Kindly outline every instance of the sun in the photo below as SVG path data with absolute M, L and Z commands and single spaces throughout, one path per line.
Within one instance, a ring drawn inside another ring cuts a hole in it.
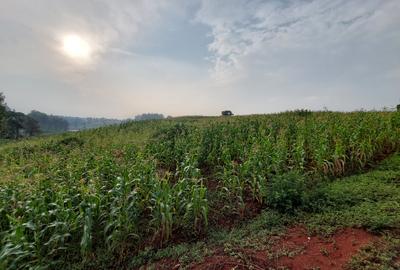
M 77 35 L 68 35 L 63 37 L 62 42 L 62 49 L 64 53 L 65 54 L 70 57 L 77 60 L 88 60 L 90 57 L 92 51 L 90 46 L 88 42 L 79 36 Z

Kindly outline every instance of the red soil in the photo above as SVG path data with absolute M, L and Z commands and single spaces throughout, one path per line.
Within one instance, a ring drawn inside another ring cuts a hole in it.
M 333 270 L 342 269 L 352 256 L 356 254 L 359 249 L 374 240 L 376 237 L 366 231 L 358 229 L 345 229 L 328 238 L 322 238 L 315 236 L 309 237 L 303 227 L 294 227 L 287 232 L 282 238 L 277 240 L 270 251 L 240 250 L 244 254 L 246 259 L 245 262 L 239 260 L 222 254 L 206 258 L 203 263 L 193 266 L 193 269 L 201 270 L 210 269 L 286 269 L 299 270 L 308 269 Z
M 342 268 L 359 249 L 372 241 L 375 237 L 367 232 L 359 229 L 346 229 L 339 232 L 329 238 L 324 239 L 316 237 L 308 237 L 303 228 L 294 228 L 290 230 L 282 243 L 280 243 L 282 248 L 289 249 L 299 247 L 304 249 L 300 254 L 292 257 L 285 256 L 278 259 L 275 266 L 279 267 L 284 266 L 293 270 L 297 270 L 310 269 L 319 267 L 320 270 L 328 269 L 333 270 Z

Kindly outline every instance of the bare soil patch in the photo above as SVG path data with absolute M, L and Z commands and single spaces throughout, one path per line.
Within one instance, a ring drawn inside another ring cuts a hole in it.
M 203 262 L 192 267 L 192 269 L 200 270 L 205 269 L 281 269 L 303 270 L 308 269 L 333 270 L 342 269 L 351 258 L 362 247 L 368 244 L 378 237 L 361 229 L 346 228 L 329 237 L 309 236 L 303 227 L 293 227 L 287 231 L 287 233 L 278 239 L 274 240 L 270 250 L 239 250 L 242 254 L 241 259 L 231 257 L 222 253 L 214 256 L 208 257 Z
M 280 244 L 282 249 L 285 249 L 289 251 L 289 256 L 282 256 L 277 259 L 275 268 L 284 267 L 295 270 L 312 269 L 318 268 L 322 270 L 327 269 L 335 270 L 336 269 L 343 269 L 343 267 L 358 250 L 372 241 L 377 237 L 361 229 L 354 229 L 348 228 L 338 232 L 329 238 L 311 237 L 307 236 L 305 230 L 301 228 L 292 228 L 288 233 L 284 240 Z M 299 250 L 299 254 L 290 254 L 291 249 L 295 253 L 297 248 Z

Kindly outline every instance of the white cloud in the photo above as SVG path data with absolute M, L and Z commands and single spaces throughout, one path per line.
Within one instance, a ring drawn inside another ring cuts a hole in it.
M 385 33 L 398 32 L 400 6 L 400 2 L 395 0 L 380 1 L 372 0 L 359 0 L 349 1 L 337 0 L 301 1 L 297 0 L 285 1 L 250 1 L 244 0 L 224 1 L 202 0 L 202 7 L 197 16 L 198 21 L 210 26 L 212 30 L 213 42 L 208 46 L 213 55 L 214 70 L 217 77 L 223 77 L 227 80 L 232 79 L 242 78 L 245 71 L 249 69 L 248 66 L 244 67 L 245 63 L 264 62 L 266 67 L 270 67 L 270 62 L 278 61 L 281 53 L 285 52 L 289 54 L 295 52 L 313 51 L 317 54 L 337 55 L 348 49 L 353 41 L 373 42 L 376 37 Z
M 252 111 L 269 112 L 305 107 L 312 109 L 321 109 L 325 106 L 332 109 L 349 110 L 362 107 L 367 108 L 378 107 L 382 104 L 389 105 L 398 95 L 399 78 L 395 75 L 400 67 L 400 62 L 397 56 L 400 46 L 400 1 L 396 0 L 379 1 L 375 0 L 316 0 L 312 1 L 304 0 L 272 1 L 252 0 L 219 1 L 204 0 L 197 15 L 197 21 L 210 27 L 213 39 L 208 48 L 212 55 L 211 60 L 213 65 L 212 74 L 226 89 L 230 89 L 230 96 L 237 101 L 232 104 L 238 108 L 239 113 L 244 113 L 249 110 L 249 103 Z

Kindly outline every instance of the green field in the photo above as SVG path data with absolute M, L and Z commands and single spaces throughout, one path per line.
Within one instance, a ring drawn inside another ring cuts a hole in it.
M 298 111 L 282 114 L 226 117 L 186 117 L 164 120 L 135 122 L 85 131 L 11 142 L 0 142 L 0 269 L 54 269 L 61 266 L 67 269 L 132 269 L 146 265 L 150 267 L 159 260 L 169 258 L 177 261 L 183 269 L 213 254 L 221 246 L 225 253 L 239 256 L 245 266 L 247 262 L 239 248 L 267 246 L 259 239 L 263 236 L 283 231 L 294 224 L 303 224 L 310 233 L 329 235 L 339 228 L 354 227 L 364 228 L 385 237 L 385 244 L 379 247 L 372 247 L 351 260 L 349 268 L 365 269 L 361 262 L 371 262 L 371 269 L 396 269 L 396 258 L 399 254 L 400 200 L 400 112 L 359 112 L 347 113 Z

